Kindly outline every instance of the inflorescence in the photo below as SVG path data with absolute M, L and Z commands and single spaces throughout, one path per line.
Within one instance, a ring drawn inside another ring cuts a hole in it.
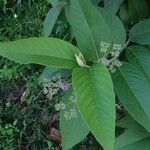
M 101 63 L 107 66 L 111 73 L 114 73 L 116 71 L 116 67 L 120 67 L 122 64 L 121 60 L 120 62 L 118 58 L 120 54 L 122 49 L 121 44 L 117 44 L 115 43 L 111 45 L 111 43 L 103 42 L 101 42 L 100 45 L 100 52 L 104 53 L 103 57 L 99 59 L 100 63 Z
M 69 97 L 69 103 L 66 104 L 60 101 L 60 102 L 55 104 L 54 106 L 56 111 L 60 111 L 63 110 L 62 113 L 63 111 L 63 115 L 66 120 L 70 120 L 77 117 L 77 112 L 75 104 L 76 100 L 75 102 L 75 97 L 76 96 L 72 95 Z

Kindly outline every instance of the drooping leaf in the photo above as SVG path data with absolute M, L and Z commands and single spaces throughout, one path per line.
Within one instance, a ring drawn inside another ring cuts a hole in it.
M 137 46 L 130 46 L 129 48 L 128 46 L 127 52 L 126 54 L 129 61 L 131 63 L 137 66 L 145 75 L 149 80 L 150 82 L 150 49 L 146 48 L 147 47 Z
M 77 104 L 81 113 L 85 119 L 85 120 L 87 124 L 90 129 L 102 146 L 103 146 L 104 150 L 113 150 L 114 148 L 115 127 L 115 95 L 113 90 L 113 86 L 110 74 L 107 68 L 103 65 L 99 64 L 94 64 L 91 68 L 87 69 L 83 68 L 75 68 L 73 72 L 73 86 L 77 100 Z
M 118 68 L 117 72 L 114 74 L 113 75 L 113 79 L 115 90 L 116 93 L 122 103 L 131 116 L 138 122 L 142 125 L 149 131 L 150 131 L 150 108 L 149 110 L 150 104 L 150 84 L 146 77 L 145 77 L 143 73 L 140 72 L 135 66 L 128 63 L 125 63 L 121 66 L 123 67 Z
M 132 41 L 139 44 L 145 45 L 148 44 L 146 45 L 150 44 L 150 18 L 142 21 L 141 21 L 135 25 L 134 25 L 130 31 L 130 37 L 131 41 Z
M 104 0 L 104 8 L 110 12 L 111 13 L 116 14 L 119 9 L 120 6 L 124 0 Z
M 137 22 L 145 18 L 149 17 L 150 13 L 150 8 L 146 1 L 144 0 L 130 0 L 128 1 L 128 5 L 130 20 L 133 22 Z
M 63 150 L 68 150 L 72 148 L 74 146 L 79 143 L 86 137 L 89 132 L 89 130 L 86 124 L 78 110 L 75 103 L 75 97 L 72 88 L 65 94 L 62 101 L 66 106 L 66 108 L 60 112 L 60 127 L 62 138 L 62 144 Z
M 115 146 L 115 150 L 134 150 L 132 149 L 139 150 L 143 149 L 145 150 L 149 150 L 150 146 L 150 133 L 146 130 L 139 124 L 130 117 L 126 118 L 126 116 L 124 121 L 124 117 L 121 121 L 125 123 L 126 124 L 128 124 L 130 121 L 130 124 L 123 134 L 122 134 L 116 139 Z M 131 120 L 128 120 L 129 119 Z
M 56 6 L 58 7 L 51 8 L 47 14 L 45 19 L 44 22 L 44 27 L 43 28 L 44 32 L 44 36 L 48 37 L 51 33 L 56 22 L 61 11 L 62 7 L 60 6 Z
M 55 68 L 46 67 L 42 73 L 39 78 L 39 83 L 46 82 L 46 81 L 50 81 L 54 76 L 58 76 L 59 75 L 63 77 L 67 77 L 66 78 L 70 76 L 71 76 L 72 71 L 67 69 L 63 69 Z
M 77 53 L 78 55 L 79 51 L 75 46 L 74 46 L 67 42 L 63 41 L 59 39 L 51 38 L 30 38 L 28 39 L 24 39 L 12 42 L 9 42 L 0 44 L 0 55 L 14 61 L 24 64 L 34 63 L 59 68 L 73 69 L 73 68 L 78 66 L 74 54 Z

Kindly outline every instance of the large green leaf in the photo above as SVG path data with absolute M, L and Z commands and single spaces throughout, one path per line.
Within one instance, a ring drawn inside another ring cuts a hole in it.
M 100 10 L 93 6 L 89 0 L 71 0 L 70 3 L 70 14 L 71 20 L 70 20 L 78 45 L 83 52 L 83 53 L 88 59 L 89 60 L 96 60 L 100 57 L 102 57 L 103 53 L 101 55 L 100 50 L 100 43 L 103 41 L 113 43 L 111 42 L 116 42 L 120 44 L 124 45 L 126 36 L 125 33 L 124 27 L 120 20 L 114 15 L 105 10 Z M 117 35 L 121 35 L 120 37 Z
M 69 43 L 58 39 L 52 38 L 28 38 L 30 39 L 25 39 L 12 42 L 2 43 L 0 45 L 0 55 L 14 61 L 24 64 L 34 63 L 43 65 L 55 67 L 60 68 L 73 69 L 73 68 L 78 66 L 76 62 L 76 60 L 74 55 L 76 52 L 78 56 L 79 51 L 78 49 Z
M 135 66 L 128 63 L 126 63 L 121 66 L 123 67 L 118 68 L 117 72 L 113 75 L 113 79 L 114 83 L 115 91 L 122 103 L 133 118 L 146 128 L 149 132 L 150 130 L 150 89 L 150 85 L 149 81 L 145 78 L 144 74 L 139 71 Z
M 100 42 L 103 41 L 110 42 L 111 40 L 111 36 L 109 28 L 106 23 L 103 17 L 98 11 L 92 4 L 89 0 L 70 0 L 70 20 L 78 45 L 82 51 L 85 56 L 86 56 L 88 60 L 97 60 L 99 57 L 99 50 Z
M 130 46 L 129 48 L 128 46 L 127 52 L 126 54 L 128 59 L 130 63 L 132 63 L 138 67 L 139 67 L 139 68 L 146 76 L 149 80 L 150 82 L 150 49 L 140 46 Z
M 89 129 L 88 129 L 86 124 L 82 117 L 78 111 L 78 108 L 76 107 L 74 94 L 72 88 L 65 94 L 62 101 L 66 106 L 66 108 L 60 112 L 60 127 L 62 138 L 62 144 L 63 150 L 68 150 L 72 148 L 74 146 L 79 143 L 86 137 L 89 132 Z M 68 119 L 65 116 L 65 112 L 66 113 L 72 118 Z
M 150 18 L 142 21 L 141 21 L 135 25 L 134 25 L 130 31 L 130 37 L 131 41 L 132 41 L 139 44 L 145 45 L 148 44 L 146 45 L 150 44 Z
M 106 9 L 111 13 L 116 14 L 119 9 L 120 6 L 124 0 L 104 0 L 104 8 Z
M 51 33 L 56 22 L 61 11 L 62 7 L 60 6 L 56 6 L 58 7 L 51 8 L 47 14 L 45 19 L 44 22 L 44 27 L 43 28 L 44 32 L 44 36 L 48 37 Z
M 102 146 L 103 146 L 104 150 L 113 150 L 114 148 L 115 127 L 115 95 L 113 90 L 113 86 L 110 74 L 107 68 L 103 65 L 99 64 L 95 64 L 88 69 L 82 68 L 75 68 L 73 72 L 73 86 L 77 100 L 77 104 L 81 113 L 83 116 L 90 129 Z
M 146 1 L 144 0 L 129 0 L 128 3 L 129 15 L 132 22 L 137 22 L 147 17 L 149 17 L 150 13 L 150 8 Z
M 123 122 L 125 123 L 123 124 L 128 124 L 130 121 L 130 126 L 128 126 L 128 129 L 116 139 L 115 146 L 115 150 L 134 150 L 132 149 L 139 150 L 143 149 L 145 150 L 149 150 L 150 146 L 150 133 L 146 131 L 143 127 L 132 119 L 132 121 L 131 118 L 127 118 L 125 116 L 125 121 L 124 118 L 120 121 Z M 131 119 L 129 120 L 127 119 Z
M 125 43 L 126 39 L 126 32 L 123 24 L 117 16 L 112 13 L 111 13 L 105 9 L 98 7 L 97 8 L 105 20 L 110 30 L 111 36 L 113 43 L 117 43 L 122 45 L 122 47 Z

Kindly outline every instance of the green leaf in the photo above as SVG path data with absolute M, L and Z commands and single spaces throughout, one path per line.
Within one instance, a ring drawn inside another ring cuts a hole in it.
M 88 60 L 98 60 L 99 56 L 100 41 L 104 41 L 108 42 L 111 41 L 111 37 L 109 28 L 106 23 L 103 17 L 98 11 L 92 4 L 89 0 L 70 0 L 70 22 L 72 26 L 78 45 Z
M 150 44 L 150 18 L 142 21 L 141 21 L 135 25 L 134 25 L 130 31 L 130 37 L 131 41 L 139 44 L 145 45 L 148 44 L 146 45 Z
M 89 0 L 91 1 L 93 5 L 98 5 L 98 3 L 102 0 Z
M 132 46 L 128 47 L 126 55 L 128 59 L 129 62 L 137 66 L 145 75 L 149 80 L 150 82 L 150 62 L 149 64 L 150 60 L 150 49 L 140 46 Z
M 94 64 L 91 68 L 87 69 L 83 68 L 75 68 L 73 72 L 73 86 L 77 100 L 77 105 L 87 124 L 90 129 L 95 136 L 99 143 L 103 146 L 104 150 L 113 150 L 114 148 L 115 128 L 115 95 L 113 90 L 113 86 L 110 74 L 107 68 L 103 65 L 99 64 Z
M 137 22 L 145 18 L 149 17 L 150 13 L 150 8 L 145 0 L 130 0 L 128 1 L 128 5 L 130 20 L 133 22 Z
M 110 12 L 111 13 L 116 14 L 119 9 L 120 6 L 124 0 L 104 0 L 104 8 Z
M 89 0 L 71 0 L 70 3 L 70 20 L 78 45 L 87 59 L 91 61 L 96 60 L 104 55 L 103 53 L 100 53 L 100 43 L 103 41 L 111 43 L 114 42 L 120 42 L 118 43 L 124 45 L 126 36 L 124 27 L 120 20 L 114 15 L 105 10 L 104 9 L 100 11 L 95 7 L 93 6 Z M 117 35 L 121 35 L 120 37 Z
M 123 24 L 117 16 L 112 13 L 109 12 L 105 9 L 97 7 L 97 8 L 105 20 L 110 30 L 111 36 L 113 43 L 122 44 L 120 45 L 124 46 L 126 39 L 126 32 Z
M 142 125 L 149 131 L 150 131 L 150 102 L 150 85 L 149 81 L 145 78 L 144 74 L 139 71 L 135 66 L 128 63 L 125 63 L 121 66 L 123 67 L 118 68 L 117 72 L 114 74 L 113 75 L 113 79 L 114 83 L 115 91 L 120 100 L 126 109 L 133 118 Z
M 60 127 L 62 138 L 62 144 L 63 150 L 68 150 L 72 148 L 74 146 L 79 143 L 86 137 L 89 132 L 89 129 L 88 129 L 86 124 L 82 117 L 78 111 L 78 107 L 77 109 L 75 102 L 75 97 L 72 88 L 65 94 L 62 101 L 66 106 L 66 108 L 60 112 Z M 68 119 L 65 117 L 65 113 L 69 113 L 70 117 L 72 116 L 72 118 Z M 71 114 L 72 112 L 72 115 Z
M 127 113 L 124 117 L 117 121 L 117 126 L 128 129 L 129 127 L 135 123 L 137 124 L 137 122 L 128 114 Z
M 55 24 L 62 9 L 62 7 L 60 6 L 56 6 L 58 7 L 51 8 L 47 14 L 45 19 L 44 22 L 44 27 L 43 28 L 44 32 L 44 36 L 48 37 L 51 33 Z
M 58 6 L 59 2 L 59 0 L 47 0 L 51 5 L 52 3 L 53 8 L 54 7 Z
M 125 120 L 124 121 L 124 117 L 121 121 L 125 123 L 125 124 L 129 124 L 127 123 L 130 122 L 130 126 L 128 126 L 128 129 L 116 139 L 115 146 L 115 150 L 134 150 L 132 149 L 139 150 L 143 149 L 145 150 L 149 150 L 150 146 L 150 133 L 145 130 L 142 126 L 133 120 L 130 119 L 132 118 L 127 118 L 131 120 L 129 120 L 128 121 L 126 117 L 125 116 Z
M 66 5 L 65 6 L 65 10 L 64 8 L 65 14 L 65 16 L 68 22 L 70 22 L 70 5 L 68 4 Z
M 60 39 L 50 38 L 31 38 L 27 39 L 19 40 L 17 41 L 4 43 L 0 44 L 0 55 L 14 61 L 24 64 L 34 63 L 44 65 L 53 67 L 60 68 L 72 69 L 78 66 L 74 54 L 79 54 L 79 50 L 75 47 L 69 43 L 61 40 Z

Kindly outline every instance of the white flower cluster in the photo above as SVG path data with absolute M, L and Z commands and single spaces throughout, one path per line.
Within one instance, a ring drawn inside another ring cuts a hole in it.
M 58 102 L 60 103 L 56 103 L 54 106 L 56 111 L 64 110 L 66 107 L 66 105 L 62 102 Z
M 104 55 L 100 60 L 101 63 L 107 66 L 112 73 L 116 71 L 116 66 L 119 67 L 123 64 L 119 61 L 119 60 L 118 58 L 120 54 L 121 50 L 121 44 L 116 44 L 115 42 L 112 46 L 110 43 L 105 42 L 101 42 L 100 47 L 101 45 L 100 51 L 105 53 Z
M 76 96 L 72 95 L 69 97 L 69 101 L 71 102 L 69 102 L 66 104 L 65 104 L 62 102 L 56 103 L 54 106 L 56 111 L 60 111 L 63 110 L 63 115 L 66 120 L 71 120 L 72 118 L 76 118 L 78 114 L 77 109 L 76 111 L 75 101 L 76 103 L 75 98 L 75 97 Z M 69 105 L 70 105 L 72 106 L 70 107 Z M 69 107 L 67 108 L 68 105 Z
M 46 98 L 52 99 L 54 95 L 58 93 L 58 91 L 67 91 L 69 89 L 70 85 L 69 81 L 65 79 L 62 78 L 60 74 L 55 75 L 51 80 L 50 80 L 43 82 L 43 84 L 44 90 L 43 88 L 44 94 L 48 97 Z
M 65 111 L 64 114 L 65 119 L 70 120 L 73 118 L 76 118 L 77 116 L 77 112 L 75 108 L 71 109 L 68 110 L 70 111 Z
M 102 41 L 100 44 L 100 51 L 106 53 L 110 50 L 109 49 L 113 51 L 117 51 L 121 50 L 121 44 L 115 44 L 117 43 L 112 44 L 107 42 Z
M 105 42 L 101 42 L 100 45 L 100 51 L 106 53 L 109 49 L 111 45 L 110 43 Z

